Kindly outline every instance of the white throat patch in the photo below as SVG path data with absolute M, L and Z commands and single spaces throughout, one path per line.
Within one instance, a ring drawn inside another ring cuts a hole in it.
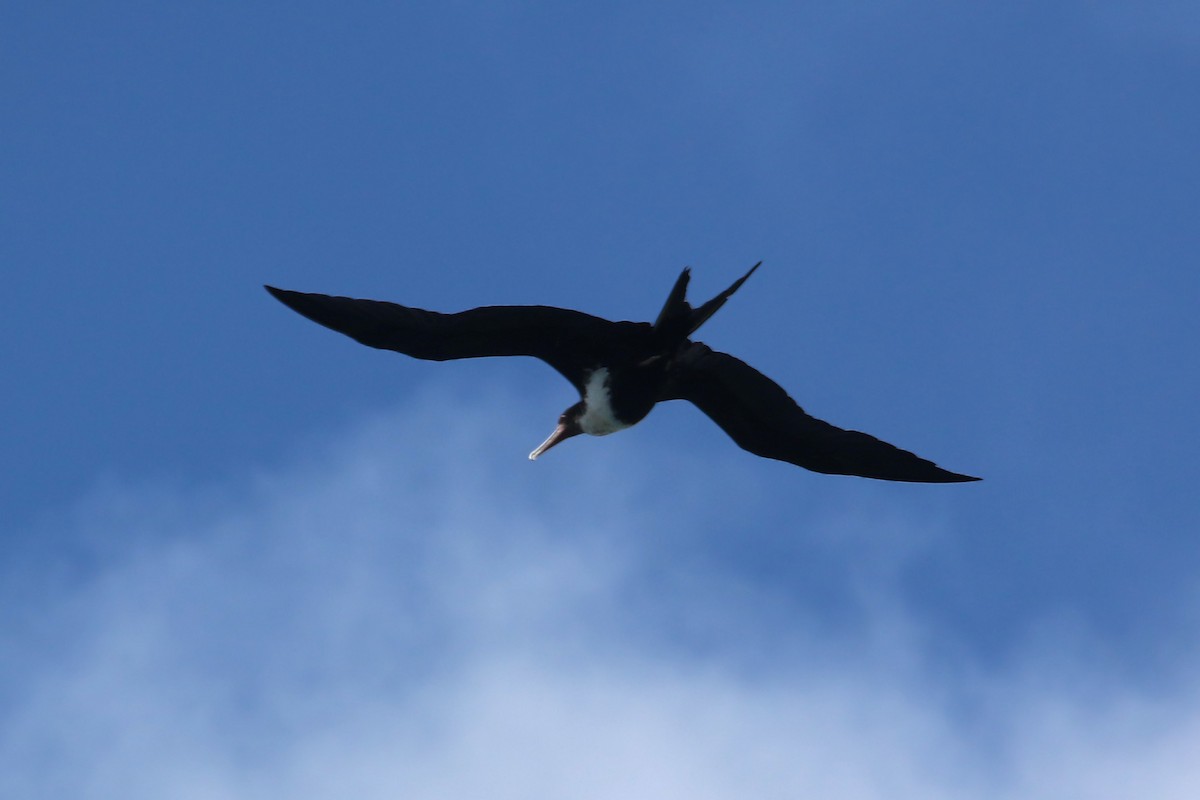
M 582 431 L 590 435 L 599 436 L 607 435 L 631 426 L 620 421 L 615 417 L 611 404 L 611 397 L 608 385 L 609 372 L 605 367 L 594 370 L 589 376 L 584 388 L 584 412 L 579 421 Z

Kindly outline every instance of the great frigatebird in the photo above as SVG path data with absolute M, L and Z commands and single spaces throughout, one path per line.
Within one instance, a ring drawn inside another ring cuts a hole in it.
M 980 480 L 940 468 L 936 464 L 862 432 L 841 429 L 808 415 L 780 386 L 740 360 L 688 338 L 756 271 L 761 261 L 719 295 L 695 309 L 685 299 L 691 270 L 684 268 L 655 322 L 610 321 L 577 311 L 547 306 L 486 306 L 448 315 L 387 302 L 298 292 L 265 287 L 272 295 L 299 314 L 372 347 L 397 351 L 415 358 L 439 361 L 488 356 L 533 356 L 546 362 L 572 383 L 582 398 L 562 414 L 553 433 L 528 456 L 532 460 L 560 442 L 577 434 L 606 435 L 636 424 L 660 401 L 679 399 L 691 401 L 728 433 L 739 446 L 757 455 L 789 462 L 817 472 L 897 481 L 943 483 Z

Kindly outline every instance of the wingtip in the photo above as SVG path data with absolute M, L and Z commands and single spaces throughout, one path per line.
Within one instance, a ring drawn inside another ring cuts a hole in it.
M 293 297 L 299 293 L 288 290 L 278 288 L 268 284 L 263 284 L 264 289 L 273 297 L 277 300 L 285 304 L 290 306 L 289 297 Z

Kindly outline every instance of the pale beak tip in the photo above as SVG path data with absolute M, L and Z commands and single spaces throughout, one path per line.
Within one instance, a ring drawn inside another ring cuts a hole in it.
M 564 424 L 560 423 L 545 441 L 529 454 L 529 458 L 531 461 L 535 460 L 546 451 L 564 439 L 569 438 L 572 434 L 566 432 L 567 428 Z

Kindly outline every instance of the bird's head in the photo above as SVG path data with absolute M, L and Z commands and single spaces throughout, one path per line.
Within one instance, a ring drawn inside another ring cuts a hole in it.
M 550 448 L 567 439 L 583 432 L 580 421 L 584 411 L 584 402 L 580 401 L 566 410 L 560 415 L 557 426 L 545 441 L 529 454 L 529 459 L 534 460 Z

